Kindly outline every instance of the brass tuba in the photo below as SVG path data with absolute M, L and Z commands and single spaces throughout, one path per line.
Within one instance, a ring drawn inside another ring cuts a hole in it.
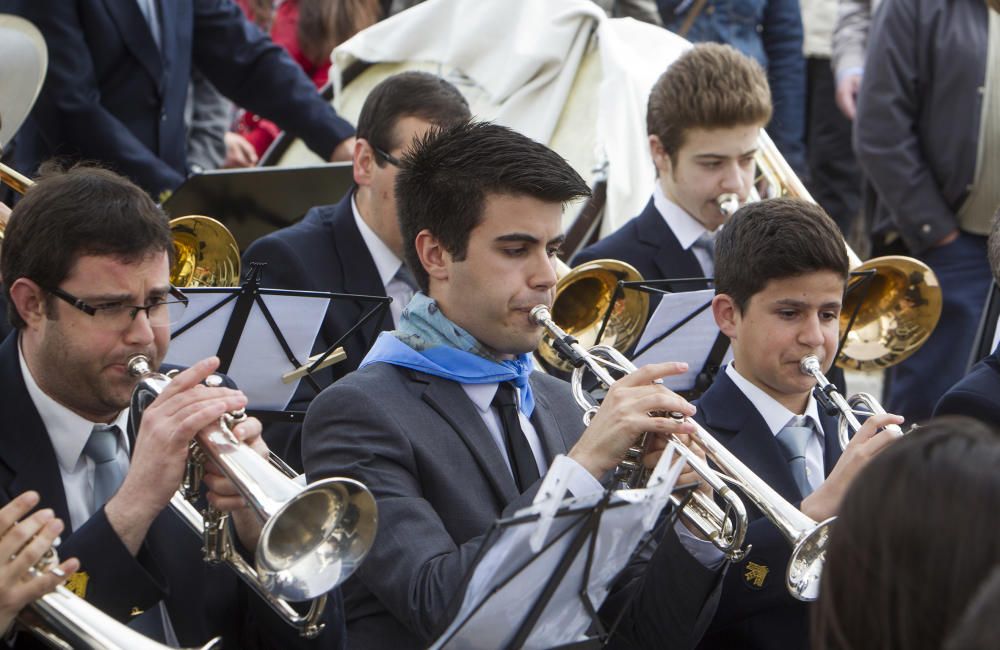
M 61 650 L 165 650 L 169 647 L 148 638 L 109 616 L 60 584 L 54 591 L 40 597 L 18 615 L 16 622 L 42 639 L 48 646 Z M 62 575 L 58 568 L 58 560 L 54 549 L 50 549 L 31 571 L 37 575 L 46 572 L 55 572 Z M 222 642 L 217 638 L 202 646 L 201 650 L 218 649 Z
M 241 266 L 239 249 L 234 237 L 223 224 L 207 216 L 191 215 L 170 220 L 175 257 L 170 274 L 171 285 L 178 287 L 195 287 L 204 286 L 227 287 L 239 285 Z M 34 184 L 32 180 L 0 162 L 0 183 L 5 184 L 22 195 Z M 0 221 L 0 245 L 2 245 L 6 224 Z
M 552 318 L 561 328 L 581 341 L 585 348 L 595 344 L 602 329 L 601 341 L 623 352 L 636 342 L 645 324 L 649 309 L 649 296 L 641 291 L 618 292 L 618 282 L 642 281 L 642 276 L 635 268 L 624 262 L 608 259 L 601 259 L 585 263 L 565 273 L 557 282 L 551 310 Z M 538 348 L 538 355 L 552 367 L 568 372 L 574 368 L 553 347 L 554 339 L 547 329 Z M 607 324 L 603 318 L 614 301 Z
M 307 638 L 313 638 L 323 629 L 320 620 L 327 593 L 349 577 L 358 567 L 373 543 L 377 524 L 375 499 L 363 484 L 347 478 L 326 479 L 306 485 L 293 480 L 294 474 L 275 455 L 268 462 L 238 439 L 231 429 L 246 416 L 242 412 L 224 414 L 214 429 L 200 432 L 193 443 L 187 471 L 181 488 L 171 500 L 171 507 L 197 533 L 203 535 L 205 559 L 210 562 L 225 562 L 281 616 Z M 256 549 L 253 567 L 235 550 L 226 515 L 209 506 L 201 513 L 191 504 L 198 499 L 204 463 L 211 460 L 236 486 L 264 525 Z M 131 398 L 130 420 L 137 432 L 145 409 L 171 381 L 168 376 L 152 371 L 147 357 L 135 354 L 127 363 L 128 373 L 140 378 Z M 308 614 L 302 616 L 285 601 L 313 600 Z

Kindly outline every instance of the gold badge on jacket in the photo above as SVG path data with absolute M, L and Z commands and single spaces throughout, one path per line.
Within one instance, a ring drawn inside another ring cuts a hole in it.
M 755 589 L 761 589 L 765 582 L 770 569 L 766 566 L 752 562 L 748 562 L 744 571 L 744 579 L 748 586 Z
M 82 571 L 77 571 L 70 575 L 65 585 L 65 587 L 80 598 L 86 598 L 87 587 L 89 580 L 89 573 Z

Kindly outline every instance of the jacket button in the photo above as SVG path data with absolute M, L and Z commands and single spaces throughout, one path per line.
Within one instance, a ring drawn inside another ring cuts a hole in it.
M 921 232 L 925 234 L 931 233 L 930 232 L 932 227 L 928 224 L 923 224 L 921 227 Z

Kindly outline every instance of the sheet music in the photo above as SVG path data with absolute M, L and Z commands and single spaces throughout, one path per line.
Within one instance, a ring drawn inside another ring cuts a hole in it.
M 667 361 L 682 361 L 688 363 L 689 369 L 686 373 L 664 378 L 663 384 L 674 391 L 688 390 L 694 387 L 696 377 L 703 367 L 719 333 L 710 306 L 715 291 L 711 289 L 664 294 L 649 321 L 636 347 L 636 351 L 642 351 L 633 360 L 636 366 Z M 647 345 L 695 312 L 700 311 L 697 315 L 647 350 Z M 723 359 L 724 364 L 732 359 L 731 346 Z
M 507 526 L 479 562 L 467 586 L 460 612 L 432 649 L 499 648 L 510 643 L 560 561 L 567 552 L 575 533 L 584 525 L 586 517 L 583 513 L 557 517 L 550 522 L 547 541 L 559 539 L 538 553 L 532 550 L 531 539 L 541 522 L 533 521 Z M 664 453 L 657 468 L 665 478 L 664 483 L 652 489 L 627 490 L 615 492 L 611 502 L 627 504 L 604 511 L 596 538 L 587 592 L 595 608 L 602 604 L 614 579 L 625 566 L 644 535 L 655 524 L 656 516 L 665 505 L 683 465 L 672 452 Z M 578 553 L 523 647 L 531 649 L 545 649 L 583 639 L 592 622 L 579 596 L 589 548 L 589 541 Z M 604 492 L 597 492 L 578 498 L 568 498 L 562 501 L 562 508 L 592 507 L 600 501 Z M 533 505 L 518 512 L 516 516 L 539 512 L 539 506 Z
M 260 410 L 285 410 L 299 383 L 284 384 L 281 375 L 296 368 L 287 358 L 258 304 L 254 304 L 227 373 L 249 398 L 249 408 Z M 295 296 L 262 294 L 262 298 L 293 353 L 303 363 L 309 357 L 330 302 L 326 296 Z M 165 362 L 181 365 L 190 365 L 203 358 L 217 354 L 227 325 L 236 303 L 234 298 L 205 319 L 172 340 Z M 190 301 L 183 320 L 174 327 L 175 331 L 221 301 L 231 290 L 199 290 L 185 292 Z

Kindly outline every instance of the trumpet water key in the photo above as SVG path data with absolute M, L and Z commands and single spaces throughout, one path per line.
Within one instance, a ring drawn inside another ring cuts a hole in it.
M 331 478 L 304 485 L 292 479 L 294 475 L 278 458 L 265 459 L 239 440 L 232 428 L 246 417 L 243 411 L 223 414 L 216 426 L 200 431 L 193 442 L 186 475 L 180 489 L 171 500 L 172 509 L 196 532 L 203 535 L 206 561 L 228 563 L 272 608 L 309 639 L 317 635 L 322 628 L 320 621 L 326 594 L 353 573 L 371 548 L 377 523 L 375 499 L 363 484 L 347 478 Z M 226 515 L 209 506 L 203 512 L 196 509 L 204 463 L 211 460 L 234 484 L 263 524 L 252 567 L 244 560 L 235 547 Z M 141 378 L 133 393 L 130 415 L 134 431 L 138 431 L 143 411 L 167 386 L 171 377 L 152 371 L 147 357 L 135 354 L 127 363 L 129 373 Z M 309 613 L 301 615 L 285 601 L 313 600 Z M 222 379 L 214 375 L 205 383 L 218 385 Z

